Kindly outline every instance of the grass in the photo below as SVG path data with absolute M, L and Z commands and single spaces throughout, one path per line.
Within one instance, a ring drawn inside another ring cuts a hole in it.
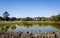
M 57 22 L 53 21 L 2 21 L 1 23 L 0 21 L 0 25 L 8 25 L 19 24 L 27 24 L 25 25 L 32 24 L 60 24 L 60 21 Z

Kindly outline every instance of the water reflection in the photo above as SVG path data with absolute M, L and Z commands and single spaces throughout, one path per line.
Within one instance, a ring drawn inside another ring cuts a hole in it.
M 56 25 L 50 25 L 60 30 L 60 25 L 58 24 Z
M 20 31 L 25 32 L 29 31 L 30 32 L 34 31 L 35 32 L 39 31 L 44 32 L 60 32 L 60 25 L 59 24 L 55 25 L 57 24 L 53 25 L 55 24 L 50 25 L 46 24 L 40 24 L 30 25 L 26 24 L 28 25 L 24 24 L 25 25 L 21 24 L 23 25 L 20 24 L 20 25 L 15 24 L 17 25 L 9 25 L 3 26 L 5 25 L 1 26 L 0 25 L 0 30 L 4 30 L 2 31 L 6 30 L 5 31 L 13 32 L 11 31 L 16 32 Z
M 11 29 L 14 29 L 12 30 L 16 29 L 16 26 L 11 26 Z
M 10 26 L 1 26 L 0 29 L 0 31 L 6 32 L 6 30 L 7 32 Z

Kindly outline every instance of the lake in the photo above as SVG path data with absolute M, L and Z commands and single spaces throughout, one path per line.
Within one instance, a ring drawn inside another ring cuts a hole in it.
M 37 31 L 44 32 L 60 32 L 60 25 L 43 25 L 45 24 L 37 25 L 39 24 L 33 25 L 20 25 L 17 24 L 13 25 L 9 26 L 11 25 L 1 26 L 0 25 L 0 30 L 5 30 L 11 32 L 20 32 L 18 31 L 27 32 L 39 32 Z

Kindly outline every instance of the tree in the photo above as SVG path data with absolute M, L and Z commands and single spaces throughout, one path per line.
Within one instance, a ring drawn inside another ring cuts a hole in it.
M 60 21 L 60 14 L 56 15 L 50 17 L 52 21 Z
M 32 21 L 34 19 L 30 17 L 25 17 L 27 18 L 20 18 L 20 21 Z
M 14 21 L 18 18 L 15 17 L 13 17 L 9 19 L 11 20 L 9 21 Z
M 9 19 L 8 15 L 9 17 L 9 14 L 6 10 L 3 14 L 3 17 L 5 21 L 8 21 Z
M 0 15 L 0 21 L 4 20 L 3 19 Z
M 59 22 L 60 20 L 60 14 L 57 15 Z
M 30 17 L 26 17 L 25 20 L 27 21 L 31 21 L 34 20 Z
M 20 21 L 21 19 L 22 18 L 17 18 L 17 21 Z

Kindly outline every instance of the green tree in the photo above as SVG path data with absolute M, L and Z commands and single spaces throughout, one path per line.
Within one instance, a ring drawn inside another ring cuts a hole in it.
M 56 15 L 50 17 L 52 21 L 60 21 L 60 14 Z
M 30 17 L 26 17 L 25 20 L 27 21 L 31 21 L 34 20 Z
M 0 15 L 0 21 L 4 20 L 3 19 Z
M 60 14 L 57 15 L 59 22 L 60 20 Z
M 22 18 L 17 18 L 17 21 L 20 21 L 21 19 Z
M 24 21 L 30 21 L 34 20 L 30 17 L 25 17 L 27 18 L 22 18 L 19 20 Z
M 8 21 L 9 19 L 8 15 L 9 17 L 9 14 L 6 10 L 3 14 L 3 16 L 4 20 Z
M 18 18 L 15 17 L 13 17 L 9 19 L 11 20 L 9 21 L 14 21 Z

